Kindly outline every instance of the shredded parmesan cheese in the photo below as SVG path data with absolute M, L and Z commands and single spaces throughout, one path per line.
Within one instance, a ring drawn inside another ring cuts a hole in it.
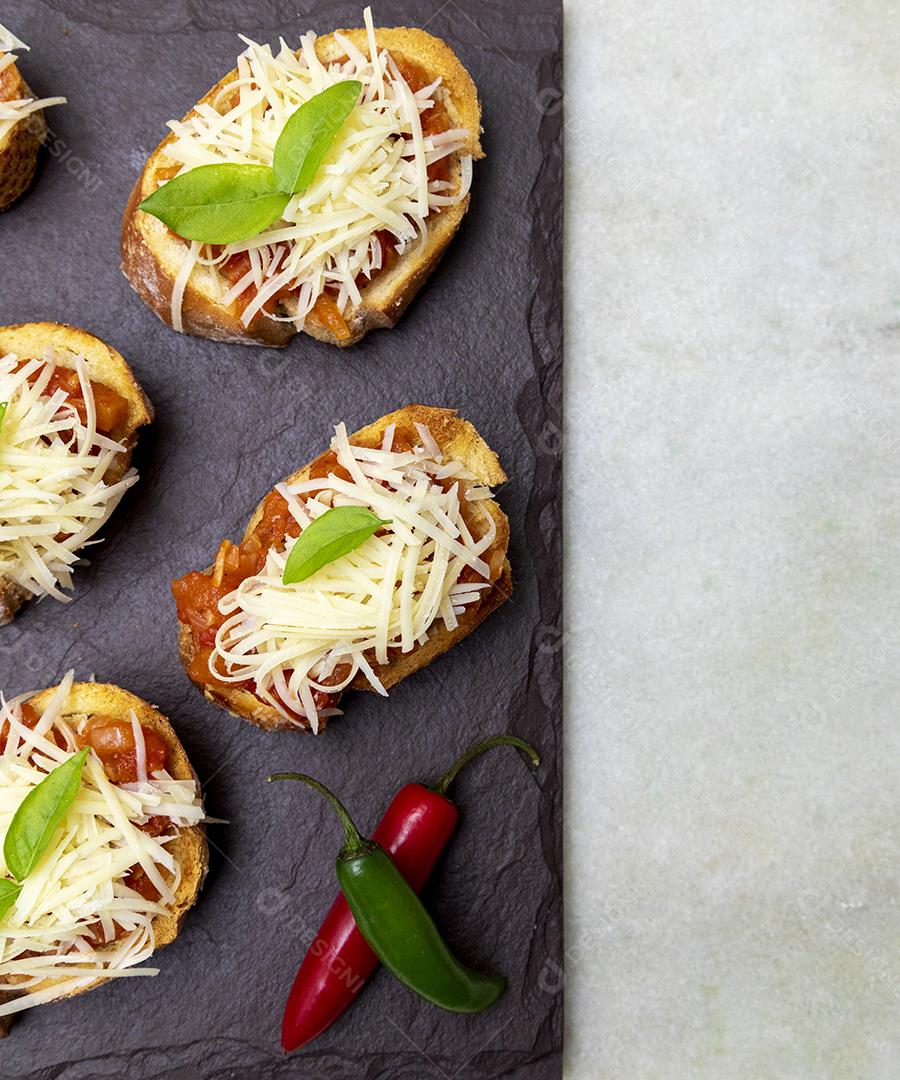
M 21 50 L 26 51 L 30 51 L 30 47 L 19 39 L 9 30 L 0 23 L 0 52 L 9 53 Z
M 221 301 L 231 305 L 253 285 L 252 299 L 243 301 L 241 320 L 247 326 L 258 313 L 302 327 L 307 316 L 327 287 L 342 314 L 360 301 L 359 278 L 369 279 L 385 264 L 384 235 L 401 255 L 424 234 L 428 216 L 465 198 L 471 181 L 471 132 L 459 128 L 424 137 L 421 119 L 442 94 L 440 77 L 414 94 L 387 50 L 377 48 L 370 9 L 365 9 L 368 56 L 339 34 L 335 35 L 346 56 L 323 65 L 316 57 L 314 32 L 303 36 L 296 54 L 281 40 L 279 52 L 242 37 L 248 48 L 237 61 L 238 78 L 222 88 L 214 102 L 198 105 L 186 120 L 169 122 L 175 138 L 164 154 L 181 168 L 176 175 L 199 166 L 221 162 L 272 165 L 275 145 L 289 117 L 304 103 L 330 85 L 356 79 L 364 86 L 358 103 L 338 135 L 310 188 L 290 200 L 282 219 L 251 240 L 216 248 L 188 244 L 172 298 L 172 325 L 180 330 L 184 289 L 197 264 L 222 269 L 234 256 L 245 255 L 249 265 Z M 428 179 L 428 166 L 455 153 L 460 156 L 461 183 Z M 283 315 L 274 314 L 266 303 L 291 294 Z
M 17 123 L 32 113 L 47 107 L 66 103 L 67 99 L 62 96 L 42 99 L 24 98 L 12 100 L 0 100 L 0 144 Z M 12 53 L 18 50 L 26 50 L 30 48 L 13 35 L 10 31 L 0 24 L 0 73 L 15 63 L 15 58 Z
M 151 956 L 155 947 L 152 919 L 171 910 L 180 879 L 180 868 L 169 847 L 181 828 L 197 826 L 204 818 L 197 782 L 175 780 L 164 770 L 134 784 L 119 787 L 108 780 L 99 759 L 92 753 L 85 763 L 80 791 L 42 859 L 24 882 L 19 896 L 0 922 L 0 1002 L 7 992 L 15 996 L 0 1005 L 0 1016 L 15 1013 L 84 988 L 98 978 L 157 974 L 156 968 L 136 968 Z M 53 769 L 75 754 L 87 717 L 71 723 L 61 713 L 74 677 L 69 671 L 33 730 L 23 723 L 21 709 L 29 694 L 7 701 L 0 697 L 0 729 L 7 741 L 0 758 L 0 838 L 4 837 L 14 814 L 26 795 Z M 125 883 L 131 867 L 139 866 L 160 892 L 159 901 L 149 901 Z M 165 835 L 153 836 L 137 827 L 153 816 L 169 817 L 171 824 Z
M 130 712 L 130 718 L 135 745 L 136 769 L 138 782 L 146 782 L 148 778 L 146 766 L 146 744 L 141 725 L 133 708 Z
M 316 732 L 321 713 L 312 692 L 334 693 L 346 688 L 360 672 L 380 694 L 387 694 L 372 667 L 388 663 L 392 650 L 408 653 L 426 640 L 431 626 L 439 619 L 451 630 L 468 606 L 478 602 L 492 585 L 491 568 L 483 558 L 497 535 L 493 517 L 483 509 L 462 513 L 466 495 L 475 478 L 458 462 L 446 462 L 428 427 L 418 427 L 421 444 L 408 451 L 393 451 L 393 430 L 389 428 L 379 449 L 351 445 L 344 424 L 339 424 L 331 445 L 349 481 L 331 472 L 328 477 L 279 485 L 301 530 L 335 505 L 357 505 L 369 508 L 389 524 L 349 554 L 330 562 L 304 581 L 286 586 L 281 580 L 294 539 L 288 539 L 285 549 L 270 548 L 263 571 L 248 578 L 220 601 L 219 610 L 228 617 L 217 634 L 209 665 L 217 680 L 238 683 L 253 679 L 258 696 L 294 724 L 302 716 Z M 440 482 L 441 473 L 453 480 Z
M 93 393 L 83 357 L 74 360 L 85 402 L 86 421 L 82 420 L 62 389 L 47 393 L 48 384 L 59 361 L 58 354 L 49 347 L 42 358 L 20 361 L 12 354 L 0 358 L 0 401 L 8 403 L 0 431 L 0 577 L 6 577 L 35 596 L 49 595 L 60 601 L 70 600 L 62 590 L 72 588 L 72 568 L 78 560 L 78 552 L 103 526 L 126 490 L 137 481 L 137 473 L 131 468 L 116 483 L 107 482 L 106 475 L 126 448 L 97 431 Z

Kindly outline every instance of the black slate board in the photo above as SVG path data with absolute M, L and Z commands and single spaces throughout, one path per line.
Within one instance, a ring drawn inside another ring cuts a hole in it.
M 561 13 L 559 0 L 378 3 L 376 25 L 420 25 L 451 43 L 470 70 L 484 99 L 486 160 L 476 166 L 472 210 L 446 258 L 399 326 L 342 352 L 300 337 L 284 352 L 209 343 L 175 335 L 144 308 L 118 271 L 118 225 L 131 185 L 170 117 L 179 116 L 233 65 L 240 30 L 262 41 L 361 24 L 356 5 L 319 2 L 300 11 L 286 0 L 118 0 L 0 0 L 0 19 L 33 47 L 22 67 L 37 94 L 66 94 L 71 104 L 48 113 L 54 138 L 33 192 L 0 220 L 0 323 L 49 319 L 83 326 L 121 349 L 157 408 L 157 420 L 136 455 L 141 477 L 77 580 L 73 604 L 34 604 L 0 634 L 0 685 L 9 694 L 53 684 L 65 670 L 118 683 L 157 704 L 172 719 L 205 785 L 208 812 L 231 823 L 210 828 L 214 856 L 206 886 L 178 941 L 159 954 L 160 976 L 134 980 L 26 1014 L 0 1048 L 0 1076 L 7 1080 L 282 1078 L 558 1077 L 562 1042 L 561 772 L 561 113 Z M 323 737 L 264 733 L 208 705 L 187 681 L 176 655 L 171 577 L 207 563 L 222 536 L 237 537 L 261 494 L 326 445 L 332 423 L 343 418 L 351 430 L 408 401 L 458 407 L 498 452 L 510 479 L 498 496 L 511 519 L 515 596 L 466 641 L 383 699 L 355 693 Z M 340 791 L 362 825 L 372 827 L 396 790 L 410 779 L 432 777 L 479 733 L 508 729 L 536 742 L 545 760 L 536 776 L 511 752 L 494 751 L 457 784 L 462 824 L 425 895 L 453 947 L 470 962 L 509 976 L 509 993 L 488 1013 L 466 1019 L 426 1006 L 381 971 L 342 1020 L 304 1052 L 284 1059 L 277 1044 L 281 1009 L 297 965 L 335 890 L 333 861 L 340 835 L 327 807 L 309 792 L 268 787 L 263 777 L 274 769 L 302 767 Z

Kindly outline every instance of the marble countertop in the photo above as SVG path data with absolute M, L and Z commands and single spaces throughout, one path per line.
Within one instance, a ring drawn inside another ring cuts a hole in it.
M 900 6 L 887 0 L 682 1 L 570 0 L 567 10 L 566 113 L 568 166 L 567 465 L 567 1076 L 595 1080 L 831 1080 L 894 1080 L 900 1073 L 900 911 L 898 907 L 900 560 L 900 426 L 897 421 L 900 326 Z

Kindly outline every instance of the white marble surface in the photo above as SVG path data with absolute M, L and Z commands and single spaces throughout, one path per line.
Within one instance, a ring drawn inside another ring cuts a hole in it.
M 607 1080 L 781 1080 L 893 1080 L 900 1075 L 900 908 L 898 904 L 900 561 L 898 378 L 900 347 L 900 5 L 882 0 L 647 0 L 570 0 L 567 13 L 568 243 L 568 851 L 567 1076 Z

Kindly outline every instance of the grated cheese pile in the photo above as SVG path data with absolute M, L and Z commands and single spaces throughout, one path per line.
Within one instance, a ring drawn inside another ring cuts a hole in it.
M 124 787 L 110 783 L 97 756 L 90 753 L 85 764 L 80 791 L 41 861 L 26 879 L 17 900 L 0 922 L 0 1002 L 4 991 L 19 995 L 49 979 L 62 981 L 0 1004 L 0 1016 L 18 1012 L 88 986 L 94 979 L 157 974 L 157 969 L 135 967 L 150 957 L 155 947 L 152 919 L 171 910 L 180 880 L 180 866 L 168 848 L 180 828 L 198 825 L 204 816 L 196 781 L 176 781 L 164 770 Z M 4 837 L 14 814 L 26 795 L 52 770 L 78 751 L 76 735 L 85 729 L 86 716 L 75 727 L 61 715 L 74 677 L 70 671 L 57 689 L 33 731 L 21 722 L 21 705 L 30 695 L 6 701 L 0 698 L 0 731 L 8 730 L 7 744 L 0 758 L 0 838 Z M 161 894 L 159 901 L 149 901 L 124 883 L 130 869 L 138 863 Z M 156 838 L 136 827 L 156 815 L 170 818 L 172 828 Z M 144 737 L 133 710 L 132 721 L 138 740 L 138 761 Z M 114 922 L 128 932 L 117 942 Z M 64 750 L 49 735 L 53 731 L 63 738 Z M 94 943 L 101 936 L 112 944 Z
M 25 98 L 12 100 L 0 100 L 0 143 L 20 120 L 37 111 L 47 107 L 66 103 L 67 99 L 63 97 L 40 99 Z M 0 23 L 0 75 L 8 68 L 15 64 L 16 58 L 13 54 L 16 50 L 28 50 L 29 48 Z
M 77 551 L 101 529 L 124 493 L 138 478 L 133 468 L 114 484 L 103 478 L 126 447 L 97 432 L 92 389 L 84 358 L 66 359 L 66 365 L 77 370 L 86 407 L 85 424 L 61 388 L 48 395 L 48 383 L 59 361 L 55 350 L 48 348 L 41 359 L 28 359 L 17 372 L 18 358 L 12 354 L 0 358 L 0 402 L 8 403 L 0 431 L 0 576 L 9 578 L 35 596 L 50 595 L 60 601 L 69 601 L 61 589 L 72 587 L 71 569 L 78 560 Z
M 237 683 L 255 679 L 257 694 L 295 724 L 299 714 L 317 733 L 319 716 L 333 715 L 337 709 L 318 710 L 311 691 L 335 692 L 345 688 L 360 672 L 381 695 L 387 694 L 371 665 L 388 663 L 390 649 L 408 653 L 427 640 L 430 627 L 439 619 L 450 631 L 458 625 L 458 617 L 492 585 L 491 569 L 483 557 L 497 536 L 494 520 L 486 510 L 477 515 L 479 535 L 474 535 L 463 515 L 462 501 L 476 503 L 492 494 L 456 461 L 446 461 L 427 427 L 417 425 L 422 444 L 404 452 L 393 452 L 394 425 L 388 426 L 380 449 L 350 445 L 344 424 L 337 425 L 331 447 L 352 478 L 349 482 L 335 475 L 277 486 L 302 529 L 334 505 L 362 505 L 391 523 L 352 552 L 332 562 L 301 582 L 285 586 L 281 581 L 293 538 L 282 551 L 270 549 L 262 573 L 248 578 L 220 601 L 220 611 L 229 616 L 218 632 L 209 669 L 220 680 Z M 459 581 L 465 567 L 473 568 L 480 581 Z M 323 685 L 344 664 L 348 669 L 334 685 Z M 440 481 L 452 481 L 446 491 Z
M 310 188 L 291 199 L 281 220 L 250 241 L 228 244 L 220 253 L 196 242 L 189 244 L 172 292 L 172 324 L 182 330 L 181 312 L 184 290 L 196 266 L 220 267 L 235 254 L 246 252 L 251 266 L 230 289 L 217 272 L 210 276 L 222 304 L 235 303 L 251 285 L 257 290 L 241 313 L 245 326 L 261 311 L 273 320 L 293 322 L 299 329 L 327 285 L 336 286 L 335 300 L 341 312 L 360 302 L 358 275 L 370 276 L 382 266 L 385 255 L 376 231 L 390 232 L 401 255 L 425 236 L 427 216 L 466 197 L 471 179 L 472 156 L 465 151 L 474 137 L 467 129 L 454 129 L 424 138 L 420 116 L 433 106 L 441 84 L 440 77 L 414 94 L 387 51 L 376 47 L 371 11 L 363 13 L 370 46 L 365 54 L 340 33 L 333 35 L 349 59 L 324 65 L 316 57 L 314 32 L 303 35 L 298 56 L 282 39 L 277 53 L 242 36 L 248 48 L 238 59 L 238 79 L 222 88 L 213 103 L 201 104 L 187 120 L 169 122 L 175 139 L 164 152 L 185 170 L 220 162 L 271 165 L 276 142 L 291 114 L 303 103 L 334 83 L 355 79 L 363 84 L 360 100 L 340 132 Z M 461 153 L 461 184 L 427 178 L 427 165 L 455 153 Z M 289 315 L 275 315 L 264 309 L 265 303 L 285 289 L 296 290 Z

